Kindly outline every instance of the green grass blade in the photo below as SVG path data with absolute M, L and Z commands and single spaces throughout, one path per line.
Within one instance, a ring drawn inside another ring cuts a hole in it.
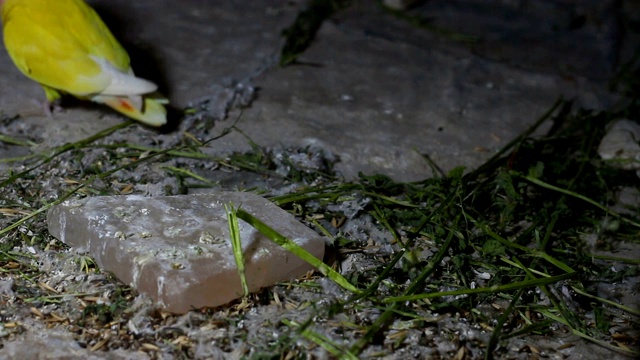
M 575 276 L 577 273 L 566 273 L 566 274 L 544 278 L 539 278 L 506 284 L 480 288 L 470 289 L 461 289 L 457 290 L 440 292 L 411 295 L 405 296 L 391 297 L 384 299 L 384 303 L 390 303 L 408 301 L 412 301 L 424 299 L 429 299 L 447 296 L 454 296 L 474 294 L 504 292 L 516 290 L 523 288 L 552 284 L 558 281 L 569 279 Z
M 23 140 L 18 138 L 12 137 L 6 135 L 0 134 L 0 142 L 1 142 L 12 145 L 23 146 L 34 146 L 37 144 L 29 140 Z
M 249 296 L 249 291 L 245 271 L 245 262 L 242 247 L 241 238 L 237 214 L 238 209 L 237 209 L 231 204 L 224 204 L 228 222 L 232 248 L 238 271 L 243 292 L 243 296 Z
M 567 320 L 545 309 L 537 310 L 539 313 L 553 320 L 563 324 L 570 328 L 573 334 L 595 343 L 601 346 L 611 350 L 620 352 L 628 355 L 635 356 L 640 356 L 640 352 L 639 352 L 624 348 L 615 346 L 605 341 L 599 340 L 573 328 L 567 321 Z
M 307 327 L 302 328 L 298 323 L 283 318 L 283 323 L 288 326 L 296 329 L 301 330 L 301 334 L 308 340 L 313 342 L 327 351 L 338 359 L 355 360 L 359 359 L 354 354 L 347 350 L 343 349 L 337 344 L 327 337 L 323 335 L 311 330 Z
M 214 182 L 209 180 L 204 177 L 197 174 L 189 170 L 176 167 L 172 166 L 166 166 L 161 168 L 180 176 L 193 178 L 206 184 L 212 186 L 219 185 Z
M 354 293 L 358 293 L 361 291 L 347 281 L 344 277 L 307 251 L 289 239 L 283 236 L 255 217 L 242 209 L 237 209 L 237 217 L 245 221 L 255 228 L 261 233 L 269 238 L 285 249 L 289 251 L 316 268 L 324 275 L 328 277 L 342 287 L 347 290 Z
M 514 175 L 530 182 L 541 187 L 561 193 L 584 201 L 598 208 L 604 212 L 617 218 L 627 223 L 636 227 L 640 227 L 640 223 L 637 222 L 622 216 L 606 207 L 591 199 L 582 195 L 547 183 L 543 181 L 530 176 L 523 175 L 517 172 L 513 172 Z

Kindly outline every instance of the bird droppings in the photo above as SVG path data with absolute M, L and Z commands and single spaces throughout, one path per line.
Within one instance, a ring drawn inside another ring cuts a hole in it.
M 230 241 L 225 205 L 232 204 L 240 207 L 286 237 L 297 243 L 318 258 L 322 259 L 325 245 L 323 238 L 299 222 L 291 215 L 259 195 L 239 192 L 222 192 L 209 194 L 151 197 L 135 196 L 108 196 L 66 201 L 52 208 L 47 215 L 48 228 L 52 235 L 68 245 L 90 254 L 103 270 L 112 272 L 118 279 L 152 298 L 168 312 L 183 313 L 195 308 L 220 306 L 242 296 L 242 289 Z M 239 224 L 246 267 L 245 272 L 250 292 L 265 287 L 301 276 L 312 269 L 310 265 L 276 244 L 240 219 Z
M 628 119 L 623 119 L 613 123 L 609 128 L 606 135 L 602 139 L 598 149 L 598 153 L 603 160 L 607 161 L 610 165 L 624 169 L 631 170 L 637 170 L 640 177 L 640 144 L 637 142 L 640 137 L 640 125 L 633 121 Z

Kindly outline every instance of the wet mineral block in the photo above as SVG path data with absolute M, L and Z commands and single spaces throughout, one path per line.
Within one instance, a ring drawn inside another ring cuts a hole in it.
M 156 300 L 166 310 L 175 313 L 183 313 L 195 308 L 220 306 L 243 295 L 231 244 L 224 204 L 232 204 L 245 210 L 319 258 L 323 257 L 325 244 L 323 238 L 299 222 L 291 215 L 259 195 L 240 192 L 220 192 L 211 194 L 155 197 L 125 196 L 92 197 L 80 200 L 71 200 L 52 207 L 47 216 L 49 230 L 52 235 L 67 244 L 91 255 L 102 269 L 113 273 L 117 278 Z M 243 221 L 239 220 L 242 245 L 246 266 L 245 274 L 251 291 L 300 276 L 312 269 L 310 265 L 276 244 Z

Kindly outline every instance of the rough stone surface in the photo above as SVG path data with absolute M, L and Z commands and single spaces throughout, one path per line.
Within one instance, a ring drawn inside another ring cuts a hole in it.
M 69 245 L 90 253 L 102 269 L 113 272 L 121 281 L 134 287 L 141 293 L 149 295 L 169 312 L 182 313 L 194 308 L 219 306 L 239 297 L 242 292 L 236 265 L 231 246 L 227 220 L 224 206 L 231 203 L 242 208 L 319 258 L 323 258 L 325 242 L 317 234 L 297 221 L 294 217 L 258 195 L 247 193 L 220 192 L 222 193 L 150 198 L 138 196 L 93 197 L 78 201 L 68 201 L 52 208 L 47 217 L 50 234 Z M 240 228 L 246 265 L 245 271 L 250 291 L 254 291 L 277 282 L 296 278 L 313 268 L 309 264 L 283 249 L 240 219 Z
M 555 1 L 526 0 L 510 1 L 459 0 L 430 0 L 415 8 L 413 12 L 429 18 L 434 26 L 464 34 L 478 37 L 478 41 L 471 45 L 475 54 L 515 67 L 553 74 L 563 74 L 569 77 L 577 75 L 600 81 L 608 81 L 613 74 L 617 59 L 616 53 L 621 31 L 618 16 L 616 12 L 616 1 L 610 0 Z

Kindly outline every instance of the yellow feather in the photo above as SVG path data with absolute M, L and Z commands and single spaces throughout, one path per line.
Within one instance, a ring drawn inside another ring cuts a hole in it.
M 166 111 L 162 104 L 167 100 L 154 97 L 145 98 L 144 101 L 132 101 L 137 97 L 156 91 L 155 83 L 135 77 L 130 67 L 129 56 L 93 9 L 82 0 L 0 0 L 5 46 L 11 58 L 21 72 L 42 85 L 49 101 L 57 100 L 64 93 L 106 104 L 128 116 L 151 125 L 158 126 L 166 123 Z M 131 99 L 129 105 L 140 104 L 132 109 L 110 105 L 121 102 L 113 101 L 104 101 L 105 97 Z

